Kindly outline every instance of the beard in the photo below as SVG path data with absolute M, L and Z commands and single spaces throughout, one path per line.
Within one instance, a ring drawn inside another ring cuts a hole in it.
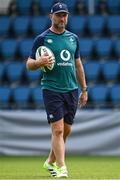
M 65 28 L 67 23 L 63 23 L 59 22 L 61 23 L 54 23 L 54 27 L 57 29 L 64 29 Z

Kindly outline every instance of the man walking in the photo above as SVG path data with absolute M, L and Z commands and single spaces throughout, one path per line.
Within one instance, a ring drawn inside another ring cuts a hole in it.
M 51 27 L 41 34 L 35 38 L 30 56 L 27 61 L 27 68 L 31 70 L 36 70 L 41 67 L 46 67 L 52 65 L 54 62 L 53 58 L 50 56 L 45 54 L 36 60 L 35 56 L 37 48 L 41 46 L 45 46 L 49 48 L 54 54 L 55 58 L 55 63 L 54 68 L 50 71 L 43 72 L 43 77 L 41 81 L 43 92 L 43 97 L 48 121 L 50 124 L 52 134 L 51 137 L 51 150 L 49 156 L 44 164 L 44 168 L 48 169 L 52 176 L 57 177 L 68 177 L 68 173 L 67 168 L 65 162 L 65 142 L 71 131 L 71 127 L 74 121 L 74 117 L 76 112 L 78 103 L 80 104 L 80 108 L 86 104 L 88 97 L 87 88 L 84 71 L 80 58 L 78 37 L 71 32 L 66 30 L 65 27 L 67 23 L 69 13 L 66 4 L 60 3 L 55 3 L 51 9 L 50 17 L 51 21 Z M 81 92 L 80 96 L 78 96 L 78 83 L 81 87 Z

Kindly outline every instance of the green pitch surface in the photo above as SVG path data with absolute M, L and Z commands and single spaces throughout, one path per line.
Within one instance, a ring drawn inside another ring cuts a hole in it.
M 66 163 L 68 167 L 69 175 L 69 176 L 68 180 L 72 179 L 87 180 L 99 180 L 112 179 L 120 179 L 120 157 L 90 157 L 72 156 L 66 158 Z M 26 179 L 33 180 L 38 179 L 36 180 L 49 179 L 57 179 L 55 178 L 51 178 L 48 173 L 43 168 L 43 164 L 46 158 L 47 157 L 7 157 L 3 156 L 1 157 L 0 158 L 0 180 L 9 179 L 16 180 L 20 179 L 21 180 Z

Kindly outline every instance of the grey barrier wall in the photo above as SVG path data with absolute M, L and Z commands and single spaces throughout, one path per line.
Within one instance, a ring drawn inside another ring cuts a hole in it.
M 72 133 L 67 142 L 66 146 L 66 150 L 68 154 L 92 155 L 120 155 L 120 112 L 112 110 L 111 111 L 107 110 L 102 111 L 98 110 L 90 111 L 78 110 L 76 115 L 74 124 L 72 128 Z M 0 111 L 0 155 L 47 155 L 49 151 L 50 147 L 50 142 L 51 134 L 49 124 L 47 123 L 45 110 L 41 111 Z

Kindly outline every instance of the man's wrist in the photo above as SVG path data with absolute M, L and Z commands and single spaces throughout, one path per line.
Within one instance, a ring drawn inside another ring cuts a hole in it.
M 84 92 L 88 91 L 88 87 L 86 86 L 84 87 L 83 88 L 82 86 L 81 91 Z
M 40 68 L 40 63 L 37 59 L 34 63 L 36 68 Z

